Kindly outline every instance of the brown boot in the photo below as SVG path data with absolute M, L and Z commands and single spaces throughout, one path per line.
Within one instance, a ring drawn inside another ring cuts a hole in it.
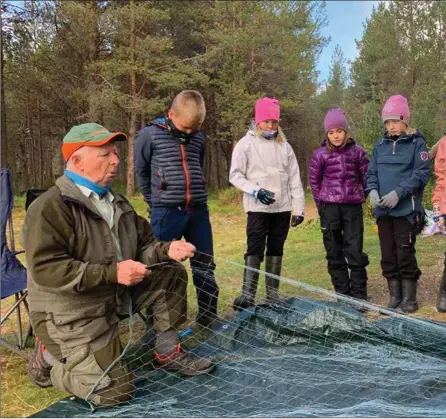
M 29 361 L 27 371 L 28 369 L 28 375 L 33 384 L 39 387 L 43 388 L 47 388 L 52 386 L 51 378 L 50 374 L 52 366 L 46 362 L 43 355 L 45 348 L 43 344 L 36 337 L 36 342 L 34 351 Z
M 175 352 L 167 356 L 162 356 L 155 352 L 155 361 L 158 366 L 170 372 L 178 372 L 183 375 L 188 376 L 195 376 L 209 373 L 213 370 L 215 366 L 209 359 L 196 357 L 188 353 L 182 352 L 180 344 L 178 344 Z

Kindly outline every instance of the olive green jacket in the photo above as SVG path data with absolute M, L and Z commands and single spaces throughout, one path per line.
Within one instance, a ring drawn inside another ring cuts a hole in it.
M 64 176 L 57 180 L 55 185 L 35 201 L 27 211 L 23 233 L 23 239 L 27 262 L 29 301 L 31 311 L 63 314 L 78 317 L 81 312 L 84 318 L 101 316 L 110 313 L 114 319 L 108 319 L 113 323 L 118 320 L 115 314 L 125 314 L 127 309 L 126 287 L 117 283 L 117 257 L 111 230 L 96 208 L 71 180 Z M 161 242 L 154 238 L 150 224 L 136 213 L 128 201 L 120 195 L 112 192 L 114 197 L 115 217 L 115 233 L 118 238 L 124 260 L 132 259 L 149 265 L 169 260 L 168 253 L 169 243 Z

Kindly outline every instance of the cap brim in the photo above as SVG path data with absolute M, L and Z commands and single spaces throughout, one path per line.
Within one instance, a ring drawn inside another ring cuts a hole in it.
M 128 139 L 126 135 L 124 133 L 118 132 L 117 133 L 113 133 L 109 136 L 103 139 L 103 140 L 92 142 L 92 141 L 84 143 L 84 145 L 89 146 L 101 146 L 107 144 L 108 142 L 115 141 L 124 141 Z

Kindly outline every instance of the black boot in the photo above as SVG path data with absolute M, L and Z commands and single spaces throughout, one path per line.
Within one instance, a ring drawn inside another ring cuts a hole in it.
M 246 268 L 244 270 L 243 280 L 242 295 L 238 296 L 234 301 L 233 306 L 234 310 L 238 310 L 240 311 L 254 305 L 255 296 L 256 294 L 259 276 L 259 273 Z M 247 256 L 245 259 L 246 267 L 253 268 L 259 270 L 261 262 L 260 258 L 256 256 Z
M 399 306 L 399 309 L 406 313 L 410 313 L 414 312 L 418 310 L 417 293 L 417 280 L 402 280 L 402 301 Z
M 346 264 L 333 264 L 329 262 L 328 265 L 328 271 L 330 275 L 333 286 L 336 293 L 347 296 L 351 296 L 351 289 L 349 272 Z
M 440 287 L 437 298 L 437 310 L 440 312 L 446 312 L 446 253 L 445 256 L 445 264 L 443 273 L 443 277 L 441 282 Z
M 269 276 L 268 273 L 278 276 L 280 276 L 281 272 L 282 264 L 282 256 L 266 256 L 265 265 L 265 269 L 266 273 L 265 277 L 266 283 L 266 298 L 267 302 L 279 302 L 279 297 L 278 292 L 280 280 L 277 278 Z
M 388 286 L 390 297 L 390 299 L 387 305 L 388 308 L 392 309 L 396 309 L 400 304 L 402 300 L 402 281 L 399 279 L 388 279 L 387 282 L 388 282 Z

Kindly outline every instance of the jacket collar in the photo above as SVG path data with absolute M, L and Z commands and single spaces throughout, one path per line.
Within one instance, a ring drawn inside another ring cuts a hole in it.
M 92 203 L 79 189 L 74 183 L 73 181 L 64 175 L 56 179 L 56 185 L 59 189 L 64 200 L 73 201 L 87 208 L 96 214 L 100 216 L 96 208 Z M 116 206 L 123 206 L 122 210 L 129 210 L 125 208 L 127 205 L 131 208 L 127 201 L 121 195 L 114 192 L 111 189 L 110 192 L 113 196 L 114 199 L 113 202 Z
M 396 141 L 415 141 L 417 137 L 422 137 L 424 140 L 424 137 L 421 132 L 417 129 L 414 133 L 409 133 L 404 132 L 398 137 Z M 383 136 L 383 140 L 386 140 L 393 141 L 391 137 L 387 131 L 386 131 Z

